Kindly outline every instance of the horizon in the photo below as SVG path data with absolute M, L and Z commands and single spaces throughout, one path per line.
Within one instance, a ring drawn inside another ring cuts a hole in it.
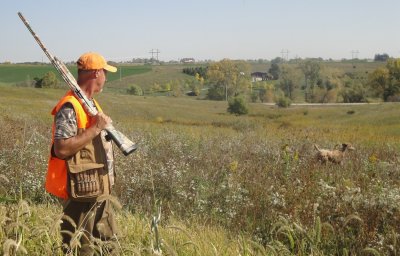
M 368 58 L 362 59 L 358 58 L 348 59 L 344 58 L 340 59 L 324 59 L 319 57 L 311 58 L 305 58 L 289 59 L 287 60 L 279 56 L 271 59 L 234 59 L 224 58 L 234 61 L 257 62 L 262 61 L 261 64 L 266 64 L 277 58 L 281 58 L 285 62 L 289 63 L 300 60 L 316 60 L 324 62 L 373 62 L 375 58 Z M 52 65 L 50 61 L 47 58 L 42 61 L 24 61 L 16 62 L 6 61 L 0 62 L 0 64 L 16 64 L 14 65 L 23 64 L 41 65 L 39 64 L 48 65 Z M 125 64 L 145 64 L 147 63 L 135 61 L 133 60 L 139 60 L 140 58 L 137 59 L 120 61 L 107 60 L 108 63 Z M 177 62 L 184 65 L 191 64 L 189 63 L 182 63 L 181 60 L 166 60 L 164 61 L 160 60 L 159 63 L 163 63 L 167 64 L 170 63 L 174 64 Z M 192 63 L 206 63 L 217 62 L 221 60 L 199 60 L 193 59 L 196 60 Z M 74 60 L 67 61 L 61 60 L 64 63 L 68 65 L 75 64 Z M 144 58 L 140 60 L 146 60 L 151 61 L 151 58 Z M 390 55 L 389 58 L 393 58 Z M 154 63 L 158 63 L 155 60 Z
M 8 61 L 13 63 L 32 62 L 46 62 L 47 58 L 17 15 L 18 10 L 22 13 L 48 49 L 50 53 L 67 62 L 75 61 L 82 53 L 90 51 L 100 52 L 108 61 L 121 62 L 130 61 L 135 58 L 150 59 L 155 51 L 159 51 L 158 56 L 160 61 L 178 61 L 183 58 L 193 58 L 197 61 L 216 61 L 226 58 L 236 60 L 271 60 L 275 58 L 294 59 L 321 58 L 325 60 L 373 59 L 376 54 L 386 54 L 394 58 L 400 57 L 400 35 L 394 32 L 400 24 L 396 11 L 400 8 L 400 3 L 393 0 L 383 0 L 378 3 L 372 0 L 362 1 L 357 0 L 349 1 L 322 2 L 317 0 L 284 0 L 279 2 L 255 0 L 221 0 L 217 2 L 206 0 L 199 2 L 191 1 L 184 3 L 174 0 L 166 2 L 159 0 L 140 2 L 124 0 L 118 0 L 109 5 L 92 0 L 81 1 L 75 0 L 60 3 L 48 0 L 39 0 L 34 2 L 5 0 L 2 4 L 0 23 L 3 39 L 0 45 L 0 63 Z

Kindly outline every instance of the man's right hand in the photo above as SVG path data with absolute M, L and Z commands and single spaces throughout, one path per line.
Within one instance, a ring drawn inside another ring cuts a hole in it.
M 95 116 L 96 126 L 96 130 L 99 133 L 106 128 L 106 127 L 112 123 L 112 121 L 110 117 L 101 112 L 100 112 Z

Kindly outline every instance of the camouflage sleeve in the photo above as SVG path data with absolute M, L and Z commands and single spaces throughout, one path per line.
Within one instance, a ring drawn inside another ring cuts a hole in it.
M 54 138 L 57 139 L 66 139 L 77 135 L 77 124 L 75 112 L 71 103 L 65 103 L 57 113 L 55 117 L 55 133 Z

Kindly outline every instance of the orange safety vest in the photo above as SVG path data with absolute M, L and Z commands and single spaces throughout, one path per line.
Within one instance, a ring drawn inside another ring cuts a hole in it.
M 45 183 L 45 187 L 48 192 L 54 195 L 63 199 L 68 199 L 67 176 L 67 168 L 66 161 L 53 156 L 50 151 L 50 156 L 48 164 L 48 169 Z M 78 129 L 86 129 L 90 127 L 94 122 L 94 118 L 87 114 L 83 107 L 72 91 L 68 91 L 52 110 L 51 114 L 55 116 L 56 114 L 64 104 L 68 102 L 72 104 L 76 115 Z M 55 127 L 55 119 L 52 128 L 52 138 L 51 149 L 54 143 Z M 101 108 L 95 100 L 93 100 L 99 112 L 102 112 Z

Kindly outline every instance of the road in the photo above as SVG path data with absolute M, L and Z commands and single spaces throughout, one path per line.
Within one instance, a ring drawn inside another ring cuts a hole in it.
M 388 104 L 383 102 L 381 103 L 292 103 L 291 106 L 311 106 L 309 107 L 318 106 L 348 106 L 367 105 L 373 105 L 384 104 Z M 274 106 L 277 104 L 275 103 L 260 103 L 269 106 Z

